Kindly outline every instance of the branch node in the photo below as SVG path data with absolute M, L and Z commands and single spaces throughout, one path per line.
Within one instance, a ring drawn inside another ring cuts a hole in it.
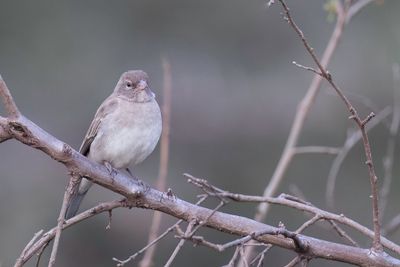
M 325 78 L 330 81 L 332 81 L 332 76 L 330 72 L 328 71 L 326 71 L 325 74 Z
M 364 127 L 370 120 L 376 116 L 374 112 L 372 112 L 361 122 L 361 126 Z

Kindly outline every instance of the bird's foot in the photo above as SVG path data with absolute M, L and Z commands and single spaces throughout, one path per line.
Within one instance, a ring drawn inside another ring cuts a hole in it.
M 105 161 L 104 160 L 104 164 L 108 171 L 110 175 L 114 177 L 117 173 L 117 172 L 109 162 Z
M 138 180 L 138 178 L 132 174 L 131 170 L 128 168 L 126 168 L 126 170 L 131 177 L 136 180 Z

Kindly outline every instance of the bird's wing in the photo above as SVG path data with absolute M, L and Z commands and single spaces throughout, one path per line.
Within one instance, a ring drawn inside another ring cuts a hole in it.
M 111 95 L 102 103 L 98 109 L 90 126 L 87 132 L 79 150 L 80 153 L 86 156 L 87 156 L 90 150 L 90 146 L 97 134 L 101 124 L 105 117 L 112 112 L 117 108 L 118 100 L 115 96 L 116 95 Z

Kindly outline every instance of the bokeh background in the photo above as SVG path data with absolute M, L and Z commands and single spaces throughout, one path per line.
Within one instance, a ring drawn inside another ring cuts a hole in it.
M 194 202 L 199 191 L 187 183 L 182 173 L 187 172 L 207 179 L 213 184 L 234 192 L 260 195 L 271 177 L 284 145 L 299 102 L 309 85 L 312 74 L 291 65 L 292 60 L 311 66 L 311 61 L 298 39 L 282 18 L 279 4 L 267 9 L 266 0 L 245 1 L 241 0 L 165 1 L 160 0 L 112 1 L 100 0 L 56 2 L 52 1 L 2 0 L 0 11 L 0 70 L 23 113 L 50 133 L 77 149 L 98 106 L 111 93 L 120 74 L 127 69 L 143 69 L 150 75 L 152 88 L 162 103 L 162 77 L 161 57 L 166 56 L 170 60 L 173 81 L 170 167 L 168 175 L 168 186 L 180 197 Z M 11 266 L 25 245 L 38 230 L 55 226 L 67 179 L 66 169 L 42 153 L 13 141 L 7 141 L 0 146 L 0 266 Z M 392 104 L 393 94 L 392 63 L 399 62 L 400 40 L 399 1 L 390 0 L 369 5 L 347 26 L 341 43 L 329 68 L 336 80 L 364 116 L 371 111 L 365 104 L 367 98 L 379 110 Z M 63 233 L 56 266 L 113 266 L 112 257 L 124 259 L 146 245 L 152 211 L 136 210 L 115 210 L 111 230 L 105 230 L 108 215 L 100 215 L 71 228 Z M 347 129 L 352 126 L 344 106 L 325 83 L 307 120 L 299 143 L 303 145 L 341 146 L 346 138 Z M 351 152 L 339 172 L 336 196 L 337 212 L 345 214 L 369 227 L 371 223 L 369 182 L 362 149 L 359 143 Z M 325 209 L 325 180 L 334 157 L 327 155 L 300 155 L 294 159 L 278 192 L 290 192 L 294 185 L 313 203 Z M 320 56 L 334 27 L 323 7 L 325 1 L 287 0 L 294 17 Z M 209 249 L 186 244 L 173 266 L 220 266 L 228 262 L 233 252 L 218 253 Z M 274 207 L 265 222 L 275 225 L 282 221 L 289 229 L 295 229 L 307 218 L 304 214 L 282 207 Z M 386 152 L 388 131 L 382 124 L 372 131 L 370 137 L 378 175 L 383 176 L 382 159 Z M 133 171 L 150 184 L 155 184 L 159 161 L 159 148 L 147 160 Z M 399 212 L 399 166 L 395 163 L 393 184 L 385 222 Z M 83 205 L 86 209 L 99 202 L 119 198 L 116 194 L 96 186 L 89 193 Z M 163 266 L 178 241 L 171 236 L 159 243 L 154 266 Z M 282 266 L 290 260 L 293 254 L 274 247 L 266 257 L 269 266 Z M 255 205 L 231 203 L 223 211 L 253 217 Z M 338 242 L 337 234 L 323 228 L 315 227 L 305 233 Z M 233 238 L 204 228 L 200 233 L 212 241 L 220 243 Z M 310 266 L 347 266 L 343 264 L 316 260 Z M 171 225 L 176 220 L 164 215 L 162 230 Z M 364 246 L 369 246 L 369 241 L 354 233 L 355 238 Z M 47 266 L 49 247 L 40 266 Z M 393 234 L 390 239 L 400 243 L 400 234 Z M 206 205 L 213 208 L 217 203 L 210 201 Z M 34 266 L 34 259 L 25 266 Z M 400 158 L 397 149 L 395 162 Z

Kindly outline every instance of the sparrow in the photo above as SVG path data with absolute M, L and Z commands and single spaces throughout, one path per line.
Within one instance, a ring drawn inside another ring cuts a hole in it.
M 150 90 L 148 81 L 149 81 L 148 75 L 143 71 L 139 70 L 131 70 L 122 74 L 112 94 L 100 105 L 88 130 L 80 148 L 79 152 L 96 162 L 105 165 L 111 174 L 116 169 L 125 169 L 131 174 L 127 166 L 133 166 L 140 163 L 148 157 L 152 152 L 157 144 L 161 134 L 162 128 L 162 120 L 160 108 L 155 98 L 155 94 Z M 82 178 L 77 191 L 72 195 L 67 208 L 66 219 L 75 216 L 84 197 L 92 184 L 88 179 Z

